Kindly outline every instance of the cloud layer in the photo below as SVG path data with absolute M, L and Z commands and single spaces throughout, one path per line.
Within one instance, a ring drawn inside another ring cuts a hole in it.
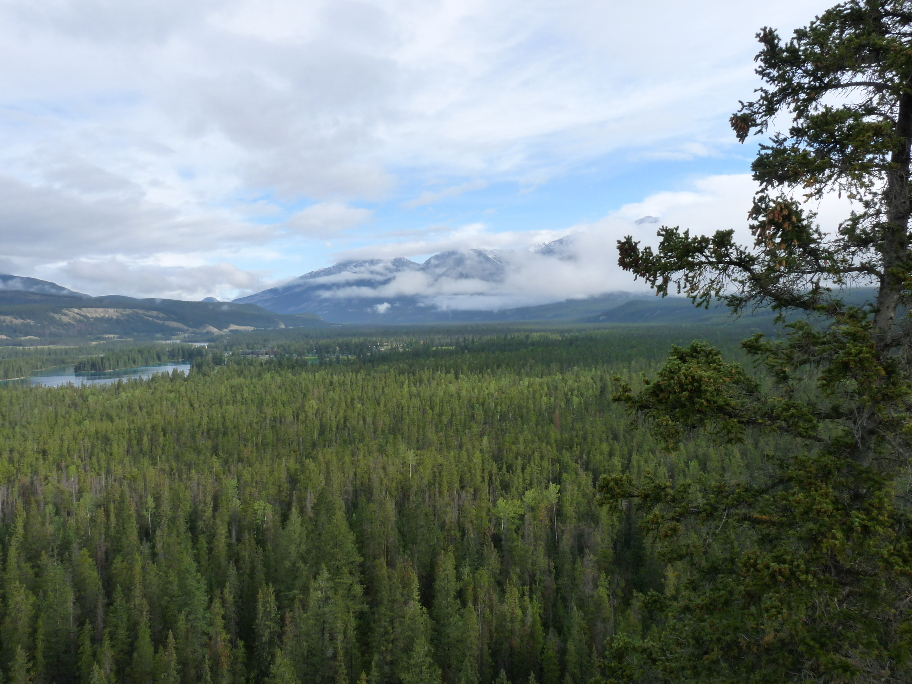
M 384 257 L 421 257 L 424 253 L 455 250 L 467 253 L 476 248 L 488 248 L 492 256 L 503 265 L 503 273 L 496 278 L 476 277 L 436 277 L 434 273 L 412 270 L 401 271 L 389 282 L 377 288 L 358 283 L 366 279 L 385 280 L 389 278 L 389 265 L 366 266 L 325 277 L 326 282 L 338 286 L 347 280 L 358 284 L 325 292 L 326 297 L 420 297 L 430 305 L 443 309 L 499 309 L 541 304 L 575 298 L 583 298 L 614 291 L 647 291 L 647 287 L 617 266 L 616 242 L 629 234 L 644 244 L 657 245 L 656 231 L 661 225 L 680 226 L 698 234 L 710 234 L 718 230 L 734 229 L 742 243 L 751 244 L 746 215 L 757 187 L 748 174 L 706 177 L 696 180 L 688 190 L 656 193 L 639 202 L 625 205 L 595 222 L 574 226 L 563 234 L 545 232 L 538 234 L 541 242 L 558 241 L 542 252 L 541 245 L 529 245 L 527 233 L 488 233 L 481 224 L 440 236 L 435 240 L 393 243 L 384 246 Z M 823 229 L 833 231 L 852 209 L 850 203 L 833 195 L 813 206 Z M 377 250 L 365 248 L 342 256 L 349 258 L 372 258 Z
M 378 253 L 397 219 L 431 244 L 442 231 L 458 235 L 460 225 L 489 224 L 480 213 L 468 221 L 458 203 L 484 192 L 505 224 L 517 194 L 549 190 L 551 182 L 613 158 L 667 160 L 715 158 L 732 150 L 724 115 L 753 88 L 751 35 L 764 23 L 788 28 L 804 23 L 828 3 L 780 0 L 731 12 L 729 4 L 661 1 L 647 12 L 636 6 L 581 0 L 557 4 L 538 0 L 349 1 L 219 0 L 142 2 L 138 0 L 8 0 L 0 4 L 0 241 L 4 266 L 25 275 L 53 276 L 99 293 L 127 285 L 134 293 L 195 297 L 203 288 L 177 272 L 214 278 L 209 291 L 239 292 L 260 282 L 264 271 L 288 276 L 342 248 L 374 246 Z M 562 232 L 579 217 L 570 216 L 543 231 Z M 642 187 L 631 200 L 652 194 L 658 187 Z M 572 188 L 555 199 L 573 206 Z M 83 264 L 114 264 L 90 274 Z M 410 212 L 431 212 L 426 220 L 412 220 Z

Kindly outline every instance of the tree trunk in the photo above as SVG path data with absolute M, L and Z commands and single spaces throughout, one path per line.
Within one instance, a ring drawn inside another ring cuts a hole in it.
M 900 99 L 895 130 L 900 140 L 891 156 L 884 195 L 887 219 L 882 250 L 883 268 L 880 280 L 874 324 L 881 346 L 890 338 L 903 286 L 904 277 L 902 273 L 909 264 L 908 224 L 910 216 L 909 180 L 910 176 L 910 149 L 912 143 L 912 81 Z

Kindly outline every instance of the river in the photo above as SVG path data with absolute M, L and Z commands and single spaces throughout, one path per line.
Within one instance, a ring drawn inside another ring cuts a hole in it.
M 55 387 L 70 384 L 80 386 L 113 384 L 121 380 L 147 379 L 156 374 L 165 373 L 170 373 L 174 370 L 185 374 L 190 371 L 191 365 L 187 363 L 169 363 L 164 364 L 111 371 L 82 373 L 75 374 L 73 366 L 58 367 L 37 372 L 28 378 L 18 381 L 23 384 L 28 383 L 35 386 Z

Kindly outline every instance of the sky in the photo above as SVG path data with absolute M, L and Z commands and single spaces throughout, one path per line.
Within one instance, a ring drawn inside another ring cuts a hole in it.
M 743 231 L 754 188 L 749 173 L 757 141 L 738 144 L 726 121 L 760 83 L 753 72 L 757 30 L 768 24 L 787 36 L 833 3 L 808 0 L 779 0 L 735 5 L 719 0 L 656 0 L 647 4 L 605 0 L 381 0 L 365 2 L 307 0 L 0 0 L 0 272 L 46 279 L 84 293 L 189 299 L 239 297 L 346 259 L 409 257 L 418 261 L 449 248 L 517 250 L 573 234 L 585 248 L 585 294 L 636 287 L 615 265 L 614 242 L 628 233 L 648 242 L 657 225 L 635 221 L 645 215 L 701 233 L 726 227 Z M 566 283 L 551 288 L 545 271 L 522 283 L 554 299 L 567 293 Z M 826 202 L 819 208 L 822 220 L 839 212 Z

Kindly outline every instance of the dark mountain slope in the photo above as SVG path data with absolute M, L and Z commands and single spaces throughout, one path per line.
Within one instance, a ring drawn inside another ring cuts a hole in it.
M 7 274 L 0 274 L 0 292 L 11 291 L 18 291 L 49 295 L 67 296 L 80 297 L 85 298 L 90 296 L 81 293 L 75 292 L 51 282 L 38 279 Z
M 90 297 L 83 295 L 57 295 L 18 290 L 0 290 L 0 334 L 3 340 L 13 341 L 31 338 L 55 338 L 111 335 L 122 336 L 158 336 L 175 337 L 196 333 L 218 333 L 236 330 L 268 329 L 324 325 L 317 316 L 285 315 L 277 314 L 249 304 L 194 302 L 160 299 L 138 299 L 120 296 Z

